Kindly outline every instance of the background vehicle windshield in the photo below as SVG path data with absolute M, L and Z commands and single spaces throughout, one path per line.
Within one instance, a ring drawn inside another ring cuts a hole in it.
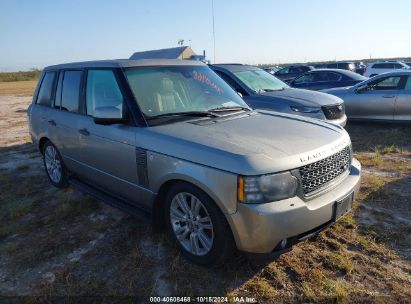
M 125 71 L 125 74 L 132 91 L 143 113 L 148 117 L 174 113 L 198 111 L 208 111 L 215 108 L 224 107 L 248 107 L 238 94 L 208 67 L 198 66 L 172 66 L 168 67 L 131 68 Z
M 259 69 L 254 70 L 240 71 L 234 73 L 239 79 L 251 89 L 256 92 L 265 91 L 270 91 L 281 90 L 289 86 L 274 76 L 264 71 Z

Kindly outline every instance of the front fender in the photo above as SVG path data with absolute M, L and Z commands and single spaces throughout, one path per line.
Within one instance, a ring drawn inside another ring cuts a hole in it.
M 237 175 L 210 167 L 204 166 L 200 164 L 187 161 L 155 152 L 148 151 L 147 162 L 149 178 L 150 188 L 153 192 L 158 193 L 162 185 L 170 181 L 184 181 L 192 184 L 201 189 L 212 198 L 224 214 L 234 214 L 237 210 Z

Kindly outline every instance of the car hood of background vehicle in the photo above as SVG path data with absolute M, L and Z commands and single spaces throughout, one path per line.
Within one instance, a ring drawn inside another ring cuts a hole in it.
M 283 98 L 287 98 L 287 99 L 312 103 L 318 106 L 330 105 L 335 104 L 339 104 L 343 102 L 342 100 L 335 96 L 327 94 L 320 92 L 308 90 L 293 88 L 286 88 L 282 90 L 271 92 L 265 92 L 260 94 L 264 96 L 269 96 Z
M 330 94 L 341 97 L 342 96 L 349 92 L 352 87 L 353 86 L 346 86 L 348 87 L 333 88 L 320 91 L 328 94 Z
M 248 175 L 264 174 L 293 169 L 333 154 L 350 143 L 348 135 L 344 129 L 329 123 L 294 115 L 272 112 L 265 112 L 252 115 L 239 113 L 228 115 L 223 120 L 205 119 L 185 121 L 139 129 L 136 141 L 145 149 L 203 165 L 234 173 Z

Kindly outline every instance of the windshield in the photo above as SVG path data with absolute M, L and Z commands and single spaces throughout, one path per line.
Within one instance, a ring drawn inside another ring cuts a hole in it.
M 126 69 L 125 74 L 128 82 L 141 110 L 147 118 L 151 118 L 176 113 L 186 114 L 197 112 L 206 112 L 214 109 L 243 107 L 248 109 L 247 105 L 234 90 L 209 68 L 204 66 L 166 66 L 162 67 L 152 67 L 136 68 Z
M 256 92 L 273 91 L 281 90 L 289 86 L 274 76 L 260 69 L 256 69 L 254 70 L 250 70 L 234 72 L 235 75 L 246 85 L 252 90 Z

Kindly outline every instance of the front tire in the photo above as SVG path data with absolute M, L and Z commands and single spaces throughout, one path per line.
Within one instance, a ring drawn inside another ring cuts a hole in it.
M 224 216 L 214 202 L 208 195 L 198 188 L 190 184 L 184 183 L 178 183 L 171 188 L 166 197 L 165 217 L 169 232 L 176 241 L 182 254 L 188 259 L 196 264 L 206 266 L 221 263 L 233 254 L 235 250 L 235 245 L 230 228 Z
M 67 172 L 65 168 L 60 154 L 55 146 L 49 141 L 44 144 L 43 150 L 43 162 L 45 169 L 47 175 L 49 180 L 55 187 L 60 188 L 64 188 L 68 186 Z

